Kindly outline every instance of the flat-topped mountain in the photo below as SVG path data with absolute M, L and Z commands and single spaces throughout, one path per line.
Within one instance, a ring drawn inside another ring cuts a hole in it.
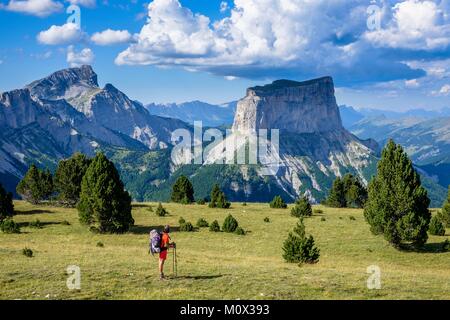
M 247 89 L 247 93 L 246 97 L 239 101 L 232 130 L 245 131 L 251 131 L 261 129 L 278 129 L 294 133 L 313 133 L 330 131 L 343 129 L 338 107 L 336 101 L 334 93 L 334 85 L 331 77 L 324 77 L 322 78 L 301 82 L 286 80 L 279 80 L 265 86 L 258 86 Z

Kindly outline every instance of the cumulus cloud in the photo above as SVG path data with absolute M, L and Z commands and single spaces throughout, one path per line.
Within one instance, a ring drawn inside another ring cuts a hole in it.
M 222 12 L 222 13 L 227 11 L 228 9 L 228 2 L 224 1 L 223 0 L 220 4 L 220 12 Z
M 11 0 L 5 5 L 0 4 L 0 8 L 10 11 L 22 13 L 36 16 L 41 17 L 46 17 L 54 13 L 62 11 L 63 6 L 60 2 L 51 0 Z
M 445 46 L 443 35 L 448 26 L 443 19 L 442 6 L 410 0 L 397 3 L 387 0 L 383 17 L 388 25 L 387 29 L 372 31 L 367 28 L 367 1 L 361 0 L 336 1 L 322 0 L 235 0 L 229 16 L 216 21 L 183 7 L 178 0 L 155 0 L 148 5 L 148 19 L 133 43 L 116 57 L 116 65 L 141 65 L 180 66 L 189 70 L 204 71 L 228 77 L 252 78 L 287 77 L 304 78 L 329 74 L 342 81 L 348 83 L 418 79 L 426 74 L 424 70 L 412 68 L 404 59 L 394 58 L 391 49 L 415 48 L 423 45 L 422 50 L 432 50 Z M 384 43 L 380 31 L 395 35 L 397 31 L 414 30 L 409 37 L 402 37 L 403 43 L 388 40 Z M 426 14 L 411 17 L 411 5 L 413 10 L 424 9 Z
M 53 25 L 47 30 L 42 31 L 37 35 L 37 39 L 40 43 L 50 45 L 58 45 L 62 44 L 73 43 L 79 41 L 83 38 L 84 34 L 78 26 L 77 24 L 73 23 L 67 23 L 61 26 Z
M 445 84 L 438 90 L 432 91 L 431 94 L 433 96 L 449 96 L 450 94 L 450 84 Z
M 101 32 L 94 33 L 91 38 L 91 41 L 98 45 L 110 45 L 129 42 L 132 38 L 131 34 L 126 30 L 114 30 L 108 29 Z
M 70 67 L 78 67 L 82 65 L 89 64 L 93 62 L 95 57 L 94 54 L 90 48 L 85 48 L 78 52 L 75 49 L 73 45 L 72 45 L 68 47 L 67 54 L 67 63 L 68 63 Z
M 407 0 L 396 4 L 392 7 L 391 12 L 386 14 L 392 14 L 392 19 L 386 28 L 369 32 L 365 35 L 369 41 L 377 46 L 384 47 L 423 50 L 427 50 L 440 49 L 448 47 L 450 43 L 450 17 L 446 7 L 444 6 L 445 0 L 439 5 L 432 1 Z

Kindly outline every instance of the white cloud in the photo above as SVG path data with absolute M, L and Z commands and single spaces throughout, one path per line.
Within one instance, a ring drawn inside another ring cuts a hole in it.
M 405 87 L 410 88 L 418 88 L 420 85 L 419 81 L 416 79 L 412 79 L 410 80 L 406 80 L 405 83 Z
M 423 49 L 428 50 L 443 48 L 447 47 L 450 43 L 450 18 L 447 12 L 436 3 L 432 1 L 407 0 L 396 4 L 392 8 L 392 18 L 387 28 L 366 33 L 366 38 L 377 46 L 383 47 L 413 49 L 419 50 Z
M 441 90 L 433 91 L 431 92 L 432 96 L 449 96 L 450 94 L 450 84 L 445 84 L 439 89 Z
M 109 45 L 129 42 L 132 38 L 131 34 L 126 30 L 114 30 L 108 29 L 101 32 L 94 33 L 91 38 L 91 39 L 95 44 L 100 45 Z
M 220 12 L 222 12 L 222 13 L 227 11 L 228 9 L 228 2 L 224 1 L 223 0 L 220 4 Z
M 78 52 L 75 49 L 73 45 L 72 45 L 68 47 L 67 54 L 67 63 L 68 63 L 70 67 L 76 67 L 87 64 L 91 64 L 94 60 L 95 57 L 94 54 L 90 48 L 85 48 Z
M 40 43 L 50 45 L 58 45 L 62 44 L 73 43 L 79 41 L 83 38 L 83 33 L 80 29 L 77 24 L 73 23 L 67 23 L 61 26 L 52 25 L 48 30 L 42 31 L 38 34 L 37 39 Z
M 41 17 L 45 17 L 57 12 L 59 12 L 63 9 L 63 5 L 59 2 L 51 0 L 10 0 L 8 4 L 4 5 L 0 5 L 3 9 L 10 11 L 22 13 L 36 16 Z
M 86 7 L 90 8 L 94 8 L 96 5 L 96 0 L 65 0 L 68 2 L 72 4 Z
M 189 70 L 204 71 L 224 76 L 247 77 L 253 78 L 282 76 L 302 78 L 327 74 L 341 78 L 348 82 L 373 81 L 380 79 L 384 81 L 413 79 L 421 77 L 426 73 L 422 70 L 414 70 L 402 60 L 397 61 L 380 53 L 379 47 L 389 44 L 378 43 L 376 35 L 367 29 L 367 1 L 361 0 L 340 1 L 336 0 L 235 0 L 228 17 L 215 21 L 183 7 L 178 0 L 154 0 L 148 7 L 148 19 L 133 43 L 116 57 L 115 64 L 173 66 L 180 66 Z M 429 13 L 436 11 L 435 16 L 430 18 L 421 14 L 412 22 L 408 20 L 412 0 L 402 2 L 397 6 L 388 0 L 391 4 L 387 11 L 392 11 L 389 32 L 411 28 L 422 32 L 414 40 L 408 40 L 408 44 L 426 43 L 425 50 L 442 46 L 445 41 L 440 39 L 447 25 L 441 21 L 441 9 L 427 4 L 424 9 Z

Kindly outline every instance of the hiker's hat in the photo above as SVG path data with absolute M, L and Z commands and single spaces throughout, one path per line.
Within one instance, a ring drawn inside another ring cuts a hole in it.
M 167 224 L 164 228 L 164 232 L 166 233 L 170 233 L 170 226 L 168 225 Z

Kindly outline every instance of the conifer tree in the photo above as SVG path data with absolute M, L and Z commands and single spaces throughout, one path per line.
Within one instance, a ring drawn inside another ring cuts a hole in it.
M 337 177 L 333 183 L 333 184 L 328 197 L 326 201 L 326 204 L 331 207 L 340 208 L 346 207 L 345 188 L 344 184 L 340 177 Z
M 295 201 L 294 207 L 291 210 L 291 215 L 297 217 L 305 217 L 312 216 L 312 208 L 307 197 L 303 197 Z
M 14 214 L 14 209 L 12 193 L 6 191 L 0 183 L 0 221 L 1 223 L 4 219 L 12 217 Z
M 281 197 L 281 196 L 276 195 L 273 199 L 269 204 L 270 208 L 285 209 L 287 208 L 287 205 Z
M 97 153 L 88 168 L 82 180 L 81 189 L 80 200 L 77 207 L 79 213 L 80 221 L 85 224 L 90 225 L 105 233 L 119 233 L 126 232 L 134 223 L 131 213 L 131 198 L 127 191 L 124 190 L 124 186 L 113 163 L 107 159 L 103 153 Z
M 427 239 L 427 232 L 431 216 L 428 207 L 430 203 L 427 192 L 421 185 L 420 177 L 414 169 L 411 161 L 401 146 L 394 143 L 391 139 L 384 149 L 380 160 L 377 166 L 377 175 L 371 180 L 368 190 L 368 199 L 365 207 L 364 214 L 367 221 L 370 224 L 371 230 L 374 234 L 383 234 L 386 240 L 397 247 L 405 242 L 409 242 L 418 247 L 424 244 Z
M 226 209 L 230 208 L 230 202 L 228 202 L 226 198 L 225 193 L 221 191 L 219 186 L 217 185 L 219 184 L 215 184 L 211 192 L 211 199 L 209 205 L 210 208 L 217 208 Z
M 47 199 L 52 195 L 53 191 L 53 179 L 51 174 L 49 170 L 44 171 L 39 169 L 33 164 L 32 164 L 22 180 L 19 183 L 16 189 L 17 193 L 20 194 L 23 199 L 33 204 L 36 204 L 43 200 Z
M 80 196 L 82 179 L 91 161 L 84 155 L 80 153 L 75 153 L 71 158 L 59 161 L 58 167 L 55 173 L 55 187 L 58 194 L 58 200 L 62 203 L 69 206 L 74 206 L 79 200 Z
M 300 218 L 299 221 L 293 231 L 289 233 L 288 237 L 285 241 L 283 245 L 283 257 L 287 262 L 292 263 L 314 263 L 318 261 L 320 256 L 320 251 L 315 245 L 314 239 L 311 235 L 308 237 L 306 236 L 305 227 L 303 222 L 303 218 Z
M 450 228 L 450 185 L 449 187 L 448 197 L 447 199 L 444 203 L 441 213 L 441 218 L 442 222 L 446 227 Z
M 186 176 L 180 176 L 176 181 L 172 188 L 171 201 L 173 202 L 187 204 L 194 202 L 194 189 L 192 184 Z

